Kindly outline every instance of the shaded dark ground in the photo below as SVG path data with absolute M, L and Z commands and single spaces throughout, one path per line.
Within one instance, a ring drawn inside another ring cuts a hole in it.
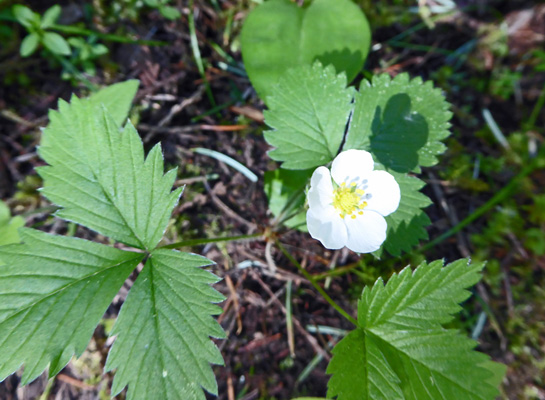
M 245 76 L 233 68 L 241 68 L 238 33 L 251 2 L 234 0 L 215 2 L 196 1 L 195 16 L 200 48 L 215 101 L 224 107 L 214 113 L 193 58 L 187 21 L 188 5 L 180 0 L 177 4 L 184 14 L 181 20 L 169 22 L 156 12 L 142 11 L 137 20 L 111 18 L 105 1 L 93 20 L 96 29 L 169 42 L 169 46 L 153 47 L 107 43 L 111 54 L 97 63 L 97 76 L 88 79 L 99 86 L 137 77 L 141 82 L 132 116 L 147 147 L 161 141 L 168 165 L 179 167 L 179 184 L 188 184 L 175 214 L 175 222 L 166 235 L 172 240 L 263 232 L 271 223 L 261 178 L 257 185 L 213 159 L 188 151 L 196 146 L 217 150 L 245 164 L 260 177 L 276 165 L 265 156 L 268 147 L 261 134 L 265 127 L 260 121 L 263 107 Z M 449 150 L 438 167 L 425 171 L 422 177 L 430 184 L 424 189 L 434 202 L 427 211 L 433 222 L 428 231 L 433 239 L 475 210 L 512 179 L 524 162 L 503 150 L 486 127 L 481 112 L 487 107 L 506 136 L 520 134 L 523 141 L 543 147 L 544 119 L 542 111 L 534 126 L 525 125 L 545 83 L 545 73 L 536 71 L 537 60 L 530 51 L 543 46 L 545 36 L 545 6 L 529 1 L 458 2 L 469 9 L 449 15 L 431 31 L 424 27 L 407 34 L 407 29 L 422 21 L 401 1 L 380 2 L 377 6 L 361 1 L 374 27 L 372 51 L 364 68 L 373 73 L 386 72 L 393 75 L 403 72 L 433 80 L 443 89 L 455 112 Z M 228 297 L 220 321 L 229 338 L 218 342 L 227 365 L 215 368 L 221 399 L 287 399 L 300 395 L 326 396 L 328 345 L 339 340 L 334 335 L 309 333 L 307 326 L 351 327 L 312 288 L 278 250 L 261 239 L 191 248 L 218 263 L 211 269 L 225 279 L 216 287 Z M 481 351 L 510 366 L 503 390 L 507 399 L 545 399 L 544 383 L 545 293 L 539 289 L 544 283 L 545 256 L 521 240 L 521 232 L 530 227 L 545 228 L 545 219 L 531 217 L 532 211 L 521 211 L 522 223 L 495 228 L 493 215 L 509 207 L 526 210 L 543 191 L 545 173 L 535 170 L 509 199 L 456 235 L 425 252 L 428 260 L 444 257 L 448 262 L 466 255 L 497 260 L 476 290 L 478 300 L 470 300 L 457 326 L 470 332 L 476 328 L 476 316 L 484 309 L 489 319 L 478 337 Z M 26 60 L 18 57 L 18 40 L 0 47 L 0 198 L 10 205 L 14 213 L 26 216 L 27 225 L 62 234 L 68 230 L 66 223 L 52 218 L 46 201 L 35 191 L 40 185 L 33 168 L 44 163 L 35 155 L 40 135 L 39 127 L 47 125 L 47 109 L 56 107 L 58 97 L 67 99 L 72 91 L 87 93 L 84 85 L 73 86 L 60 79 L 60 65 L 37 54 Z M 386 276 L 419 257 L 385 261 L 385 269 L 377 270 L 375 261 L 366 258 L 361 263 L 351 251 L 328 252 L 305 234 L 278 229 L 278 237 L 311 274 L 325 273 L 332 263 L 348 272 L 332 280 L 328 292 L 344 309 L 355 310 L 355 302 L 364 284 L 372 283 L 381 273 Z M 104 330 L 116 316 L 129 287 L 129 281 L 106 314 L 82 360 L 68 365 L 50 386 L 49 399 L 105 399 L 113 376 L 100 374 L 110 343 Z M 48 382 L 45 375 L 25 388 L 18 388 L 17 374 L 0 384 L 0 399 L 38 399 Z M 295 358 L 290 357 L 284 310 L 287 281 L 293 280 L 292 297 L 295 326 Z M 319 351 L 326 355 L 303 380 L 300 375 Z M 236 60 L 223 59 L 210 44 L 216 43 Z M 82 2 L 62 1 L 64 9 L 79 10 Z M 49 2 L 29 2 L 37 12 L 48 8 Z M 93 239 L 95 234 L 78 227 L 76 235 Z M 482 160 L 480 176 L 473 176 L 475 159 Z M 498 39 L 494 36 L 506 22 L 507 33 Z M 219 178 L 205 181 L 206 174 L 219 174 Z M 528 151 L 514 142 L 513 151 Z M 269 266 L 273 261 L 278 269 L 273 274 Z M 495 168 L 492 160 L 505 160 Z

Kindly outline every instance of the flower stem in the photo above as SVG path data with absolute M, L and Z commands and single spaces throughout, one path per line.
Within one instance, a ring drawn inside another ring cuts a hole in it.
M 164 249 L 172 249 L 180 247 L 189 246 L 194 246 L 203 244 L 220 242 L 241 240 L 246 239 L 251 239 L 260 237 L 263 233 L 254 233 L 256 234 L 222 237 L 193 239 L 178 242 L 163 246 L 158 247 Z
M 321 273 L 312 275 L 314 280 L 318 281 L 333 277 L 342 276 L 359 266 L 359 262 L 355 262 L 344 266 L 338 267 L 334 269 Z
M 326 293 L 322 287 L 317 284 L 313 276 L 306 271 L 300 264 L 285 248 L 277 239 L 276 244 L 285 256 L 289 259 L 291 263 L 295 265 L 302 274 L 322 296 L 332 307 L 344 317 L 356 326 L 358 326 L 357 320 L 351 316 L 344 310 Z

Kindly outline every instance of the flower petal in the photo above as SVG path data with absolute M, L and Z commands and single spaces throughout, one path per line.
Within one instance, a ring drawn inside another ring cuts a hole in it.
M 348 233 L 348 238 L 346 246 L 351 250 L 360 253 L 369 253 L 378 250 L 386 238 L 386 232 L 387 224 L 384 218 L 379 214 L 373 211 L 364 211 L 363 215 L 359 215 L 354 219 L 346 217 L 345 222 Z
M 375 211 L 383 216 L 387 216 L 397 210 L 400 200 L 400 188 L 394 177 L 389 173 L 385 171 L 372 171 L 367 177 L 367 188 L 364 190 L 372 196 L 366 199 L 368 205 L 365 210 Z
M 328 206 L 332 203 L 333 193 L 333 189 L 330 172 L 326 167 L 321 166 L 315 170 L 311 178 L 311 185 L 308 194 L 309 205 L 311 209 L 318 207 L 322 208 Z
M 336 183 L 340 185 L 344 182 L 360 182 L 367 177 L 368 174 L 373 171 L 374 165 L 373 158 L 368 151 L 351 149 L 340 153 L 333 161 L 331 171 L 331 175 Z
M 341 219 L 334 207 L 331 206 L 324 209 L 318 214 L 312 209 L 307 210 L 307 227 L 311 237 L 320 241 L 325 248 L 332 249 L 339 249 L 346 246 L 347 238 L 347 229 L 343 219 Z

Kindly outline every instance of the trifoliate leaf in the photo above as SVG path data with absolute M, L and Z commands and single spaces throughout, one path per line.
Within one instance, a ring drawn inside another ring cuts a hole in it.
M 408 252 L 421 241 L 428 238 L 428 234 L 425 228 L 432 222 L 423 210 L 431 204 L 431 200 L 419 190 L 424 187 L 425 183 L 418 178 L 390 170 L 389 172 L 393 175 L 399 185 L 401 192 L 401 197 L 399 206 L 397 210 L 385 218 L 387 222 L 387 233 L 386 240 L 381 248 L 373 254 L 380 256 L 384 249 L 394 256 L 398 256 L 403 252 Z
M 343 150 L 360 149 L 370 151 L 387 169 L 399 172 L 420 171 L 420 166 L 431 166 L 437 164 L 437 155 L 444 153 L 445 146 L 442 142 L 449 134 L 449 123 L 452 113 L 448 110 L 449 106 L 439 89 L 434 89 L 430 81 L 424 82 L 419 78 L 410 80 L 408 74 L 403 73 L 392 79 L 386 74 L 375 76 L 371 82 L 363 81 L 355 98 L 354 112 Z
M 117 368 L 111 394 L 116 395 L 128 384 L 127 400 L 206 399 L 202 389 L 217 395 L 217 386 L 213 372 L 209 364 L 223 364 L 222 355 L 209 337 L 223 338 L 225 334 L 219 325 L 211 316 L 221 312 L 221 308 L 213 304 L 221 301 L 225 298 L 209 286 L 219 280 L 216 276 L 199 268 L 212 263 L 204 257 L 174 251 L 157 249 L 152 253 L 125 301 L 112 333 L 117 336 L 108 358 L 105 369 L 109 371 Z
M 317 60 L 326 65 L 333 65 L 338 73 L 345 72 L 350 82 L 361 70 L 368 53 L 370 45 L 370 30 L 367 20 L 360 7 L 349 0 L 314 0 L 310 5 L 301 7 L 289 0 L 269 0 L 260 5 L 250 13 L 245 21 L 241 34 L 242 54 L 245 68 L 254 87 L 261 98 L 269 104 L 267 97 L 274 91 L 274 86 L 288 69 L 304 65 L 310 65 Z
M 51 235 L 35 230 L 20 228 L 22 243 L 0 247 L 0 345 L 2 352 L 0 367 L 0 381 L 24 365 L 24 371 L 21 381 L 24 385 L 39 376 L 48 365 L 50 376 L 57 374 L 70 360 L 73 355 L 82 355 L 98 322 L 128 276 L 145 255 L 138 253 L 127 252 L 103 245 L 78 239 Z
M 103 88 L 86 99 L 86 101 L 93 103 L 95 106 L 99 107 L 104 106 L 119 127 L 125 123 L 132 101 L 136 94 L 139 84 L 139 80 L 129 80 L 118 83 Z M 102 48 L 102 53 L 107 52 L 107 48 L 104 46 L 99 44 L 94 46 L 93 49 Z M 82 41 L 86 47 L 88 46 L 86 42 Z
M 162 237 L 169 220 L 171 212 L 181 193 L 181 189 L 170 192 L 176 175 L 175 169 L 163 175 L 164 166 L 160 146 L 155 146 L 145 159 L 141 140 L 135 129 L 129 122 L 120 133 L 117 123 L 108 114 L 104 108 L 100 109 L 91 102 L 73 96 L 71 104 L 59 101 L 59 111 L 50 112 L 50 124 L 45 130 L 39 151 L 40 155 L 50 166 L 40 168 L 38 172 L 44 179 L 43 194 L 56 204 L 64 208 L 55 214 L 64 219 L 84 225 L 104 235 L 138 248 L 153 249 Z
M 303 66 L 287 71 L 280 80 L 268 102 L 270 110 L 264 112 L 266 123 L 274 130 L 265 132 L 265 138 L 269 144 L 277 148 L 269 152 L 269 156 L 275 160 L 284 162 L 282 167 L 286 169 L 306 169 L 326 164 L 336 156 L 344 136 L 345 129 L 352 106 L 353 89 L 346 87 L 346 78 L 344 74 L 336 75 L 333 66 L 324 68 L 317 62 L 311 66 Z
M 275 223 L 281 223 L 287 227 L 306 231 L 306 212 L 303 208 L 305 201 L 305 188 L 312 174 L 312 170 L 293 171 L 280 168 L 273 171 L 266 171 L 264 178 L 264 189 L 269 202 L 269 209 L 275 218 Z
M 492 400 L 499 394 L 498 387 L 505 372 L 505 366 L 493 362 L 485 355 L 472 350 L 477 343 L 461 335 L 458 331 L 445 329 L 440 325 L 450 321 L 461 308 L 458 304 L 469 297 L 470 293 L 467 289 L 479 281 L 483 263 L 470 264 L 464 259 L 452 263 L 443 268 L 443 262 L 422 263 L 413 273 L 408 267 L 398 274 L 394 274 L 386 285 L 379 279 L 373 288 L 365 288 L 358 304 L 358 328 L 342 340 L 333 350 L 334 356 L 327 370 L 332 375 L 328 388 L 328 397 L 337 396 L 338 400 L 394 399 L 415 400 L 459 399 L 470 400 Z M 355 380 L 362 383 L 354 386 Z
M 18 216 L 12 218 L 8 206 L 4 202 L 0 201 L 0 246 L 8 244 L 15 243 L 19 242 L 19 238 L 18 229 L 24 225 L 25 221 L 22 217 Z

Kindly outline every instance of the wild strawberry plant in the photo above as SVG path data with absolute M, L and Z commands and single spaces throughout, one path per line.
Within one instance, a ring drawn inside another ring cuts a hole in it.
M 129 121 L 120 129 L 136 91 L 138 81 L 130 81 L 104 89 L 88 99 L 72 98 L 70 102 L 59 101 L 59 111 L 51 111 L 49 125 L 44 131 L 38 154 L 49 164 L 38 171 L 44 181 L 43 194 L 60 207 L 56 217 L 80 224 L 125 245 L 123 249 L 75 238 L 52 235 L 33 229 L 19 229 L 22 243 L 0 247 L 0 345 L 1 350 L 0 381 L 23 366 L 22 384 L 28 384 L 48 368 L 50 377 L 56 375 L 73 357 L 82 354 L 106 309 L 125 281 L 140 263 L 144 265 L 123 306 L 112 333 L 116 338 L 107 360 L 105 371 L 116 370 L 111 394 L 115 396 L 128 385 L 128 399 L 205 399 L 203 388 L 212 393 L 218 393 L 210 363 L 223 364 L 221 354 L 209 337 L 221 338 L 225 333 L 212 317 L 222 310 L 212 303 L 222 302 L 223 296 L 209 286 L 219 278 L 200 268 L 211 263 L 205 257 L 157 247 L 183 189 L 171 190 L 177 173 L 174 169 L 165 174 L 161 150 L 158 144 L 145 156 L 139 135 Z
M 104 369 L 116 371 L 111 394 L 115 396 L 128 385 L 128 399 L 205 399 L 203 389 L 217 395 L 217 386 L 210 364 L 223 364 L 222 356 L 209 337 L 222 338 L 225 333 L 212 317 L 222 310 L 214 304 L 224 297 L 209 286 L 219 279 L 201 268 L 211 263 L 204 257 L 158 247 L 181 190 L 171 191 L 176 171 L 165 173 L 160 149 L 157 145 L 145 156 L 140 138 L 130 122 L 120 129 L 137 86 L 134 80 L 104 89 L 86 100 L 73 97 L 69 103 L 59 101 L 59 110 L 50 112 L 50 124 L 44 131 L 39 154 L 49 165 L 38 169 L 44 181 L 43 194 L 60 207 L 56 216 L 85 226 L 124 245 L 123 249 L 76 238 L 52 235 L 28 228 L 19 229 L 21 243 L 0 246 L 0 346 L 2 350 L 0 380 L 24 366 L 22 384 L 29 383 L 48 368 L 50 377 L 58 373 L 74 355 L 80 356 L 109 304 L 132 271 L 142 262 L 143 267 L 122 308 L 112 333 L 116 338 Z M 461 307 L 457 306 L 471 294 L 467 289 L 478 281 L 483 265 L 460 260 L 443 267 L 443 262 L 423 263 L 413 272 L 408 268 L 390 278 L 387 286 L 380 281 L 363 291 L 358 307 L 358 320 L 346 315 L 357 327 L 335 346 L 328 370 L 331 376 L 328 396 L 340 399 L 433 399 L 442 398 L 493 399 L 506 368 L 472 349 L 476 344 L 456 331 L 442 328 Z M 287 73 L 285 81 L 294 79 L 305 86 L 306 96 L 298 92 L 299 103 L 286 107 L 272 96 L 267 122 L 277 129 L 265 135 L 278 149 L 270 155 L 293 167 L 306 168 L 330 162 L 337 150 L 331 143 L 345 144 L 340 156 L 363 157 L 337 167 L 333 164 L 333 178 L 347 174 L 349 186 L 338 184 L 335 194 L 326 189 L 328 197 L 340 195 L 329 207 L 341 208 L 351 222 L 350 207 L 362 205 L 364 215 L 372 204 L 350 203 L 353 196 L 364 195 L 351 186 L 362 173 L 356 167 L 351 175 L 345 170 L 367 158 L 368 175 L 371 167 L 374 142 L 383 153 L 382 163 L 372 162 L 386 171 L 373 171 L 394 185 L 382 201 L 392 213 L 383 212 L 388 225 L 385 246 L 391 236 L 398 238 L 386 249 L 396 254 L 418 242 L 405 232 L 424 226 L 413 227 L 414 216 L 422 214 L 420 180 L 400 171 L 415 171 L 420 165 L 433 164 L 442 147 L 437 141 L 423 144 L 431 150 L 401 159 L 387 152 L 377 127 L 385 117 L 378 105 L 375 110 L 375 122 L 365 130 L 354 131 L 363 90 L 376 90 L 375 102 L 385 90 L 365 84 L 358 95 L 331 69 L 317 64 Z M 448 113 L 435 104 L 429 104 L 441 117 L 440 123 L 427 118 L 428 137 L 442 138 Z M 390 111 L 389 117 L 422 126 L 422 117 L 403 106 Z M 397 78 L 408 85 L 404 93 L 418 105 L 418 92 L 434 89 L 403 77 Z M 3 211 L 2 222 L 13 236 L 13 220 Z M 366 232 L 346 230 L 358 244 Z M 328 169 L 319 167 L 320 179 L 330 179 Z M 381 79 L 378 85 L 401 85 L 395 80 Z M 346 139 L 340 117 L 350 123 Z M 309 180 L 304 173 L 293 180 L 298 184 Z M 290 90 L 286 82 L 280 82 L 279 89 Z M 299 136 L 287 135 L 288 126 Z M 351 143 L 360 143 L 357 149 L 348 149 Z M 337 84 L 328 86 L 324 79 L 330 79 Z M 389 218 L 405 209 L 398 219 Z M 326 97 L 333 107 L 326 107 Z
M 427 238 L 425 227 L 430 221 L 423 209 L 432 203 L 420 190 L 425 183 L 413 175 L 423 166 L 431 166 L 437 164 L 437 156 L 446 149 L 442 142 L 449 134 L 451 112 L 440 91 L 433 88 L 431 82 L 424 83 L 418 78 L 412 80 L 404 73 L 392 79 L 387 75 L 380 75 L 362 83 L 358 92 L 352 87 L 348 87 L 344 74 L 337 75 L 332 66 L 324 67 L 318 61 L 311 66 L 303 66 L 289 70 L 277 83 L 276 90 L 268 99 L 269 110 L 265 111 L 266 123 L 273 129 L 265 133 L 265 138 L 275 149 L 269 152 L 270 157 L 282 163 L 282 171 L 275 179 L 282 179 L 289 175 L 288 170 L 307 170 L 332 162 L 339 152 L 353 149 L 364 150 L 372 154 L 377 168 L 385 170 L 395 178 L 401 190 L 401 197 L 397 211 L 386 216 L 387 228 L 386 240 L 377 254 L 382 254 L 383 248 L 394 257 L 411 250 L 419 241 Z M 303 190 L 308 180 L 301 179 L 299 187 L 289 186 L 295 192 Z M 307 171 L 309 178 L 312 171 Z
M 211 263 L 206 258 L 169 249 L 159 245 L 182 189 L 172 190 L 176 170 L 165 173 L 160 147 L 156 146 L 145 156 L 139 135 L 130 122 L 123 125 L 138 83 L 133 80 L 104 89 L 86 100 L 73 97 L 69 103 L 60 100 L 58 111 L 50 112 L 50 124 L 44 131 L 39 154 L 48 165 L 38 170 L 44 181 L 43 194 L 59 207 L 56 216 L 89 228 L 121 245 L 113 246 L 23 228 L 14 233 L 19 224 L 0 204 L 0 267 L 0 380 L 24 366 L 22 383 L 27 384 L 48 368 L 50 377 L 58 373 L 71 359 L 84 351 L 98 322 L 127 277 L 142 263 L 143 267 L 120 312 L 112 333 L 116 338 L 105 365 L 105 371 L 115 370 L 112 397 L 128 386 L 127 399 L 205 399 L 204 390 L 217 395 L 217 386 L 210 364 L 223 364 L 221 354 L 210 338 L 224 338 L 224 332 L 212 316 L 222 311 L 216 304 L 224 297 L 211 287 L 219 278 L 201 268 Z M 426 228 L 430 221 L 424 210 L 432 201 L 420 191 L 425 183 L 415 176 L 424 167 L 434 166 L 445 149 L 443 141 L 449 134 L 450 107 L 440 92 L 431 83 L 401 75 L 377 75 L 356 89 L 346 85 L 362 67 L 369 47 L 369 34 L 364 15 L 347 0 L 316 0 L 304 9 L 286 0 L 270 0 L 249 17 L 242 36 L 244 58 L 250 79 L 267 104 L 265 138 L 274 149 L 268 154 L 283 165 L 265 175 L 265 188 L 276 223 L 307 231 L 329 249 L 347 247 L 355 252 L 399 256 L 427 238 Z M 356 327 L 336 345 L 327 372 L 331 375 L 327 396 L 341 400 L 382 399 L 495 399 L 506 368 L 473 349 L 476 343 L 454 330 L 444 328 L 471 293 L 468 289 L 479 281 L 484 264 L 462 259 L 444 266 L 443 261 L 423 262 L 413 271 L 407 267 L 384 283 L 381 279 L 364 289 L 357 307 L 357 319 L 327 300 Z M 357 26 L 346 46 L 348 57 L 342 58 L 344 48 L 338 39 L 316 43 L 318 21 L 327 20 L 333 36 L 346 33 L 336 19 L 326 18 L 327 11 L 340 4 L 339 12 L 351 11 L 346 20 Z M 252 36 L 269 15 L 286 16 L 291 23 L 271 26 L 260 35 Z M 286 34 L 263 54 L 258 49 L 280 32 Z M 281 51 L 288 51 L 296 57 L 278 57 Z M 307 273 L 278 243 L 290 260 Z M 324 290 L 306 275 L 323 295 Z M 308 208 L 304 199 L 308 187 Z
M 391 79 L 388 75 L 380 75 L 362 83 L 359 92 L 348 86 L 344 74 L 337 75 L 333 67 L 317 62 L 288 70 L 279 80 L 268 101 L 269 110 L 265 111 L 265 121 L 273 129 L 265 133 L 265 139 L 275 148 L 268 154 L 283 165 L 268 181 L 269 197 L 273 213 L 292 206 L 291 216 L 300 220 L 306 214 L 296 194 L 303 193 L 311 175 L 306 226 L 310 234 L 328 248 L 337 249 L 345 246 L 354 251 L 382 256 L 385 250 L 393 256 L 409 251 L 427 236 L 425 228 L 430 221 L 423 209 L 432 201 L 419 191 L 425 183 L 413 175 L 423 166 L 433 166 L 446 147 L 440 142 L 449 135 L 450 112 L 442 94 L 428 82 L 424 83 L 419 79 L 410 80 L 406 73 Z M 486 355 L 473 351 L 476 343 L 456 331 L 443 328 L 461 308 L 457 305 L 471 295 L 467 289 L 479 281 L 483 263 L 475 264 L 464 258 L 444 267 L 442 261 L 424 262 L 413 271 L 408 268 L 392 276 L 386 285 L 379 279 L 372 288 L 365 288 L 358 304 L 358 319 L 345 315 L 357 327 L 332 349 L 334 356 L 326 370 L 330 375 L 328 397 L 341 400 L 366 399 L 494 399 L 505 370 L 503 365 L 492 362 Z M 331 163 L 331 171 L 323 166 Z
M 305 39 L 311 41 L 320 36 L 305 35 L 305 25 L 312 16 L 311 8 L 325 5 L 327 0 L 312 2 L 307 9 L 279 0 L 260 6 L 250 15 L 242 35 L 243 53 L 250 77 L 257 91 L 266 101 L 265 121 L 271 129 L 264 136 L 273 149 L 268 156 L 282 163 L 281 168 L 265 175 L 265 187 L 275 222 L 306 231 L 330 250 L 346 247 L 356 252 L 398 256 L 413 249 L 420 241 L 428 238 L 425 227 L 431 222 L 424 210 L 432 201 L 420 191 L 426 184 L 415 176 L 424 167 L 434 166 L 446 148 L 442 142 L 449 134 L 451 111 L 441 92 L 428 82 L 401 74 L 393 78 L 385 73 L 363 81 L 358 90 L 346 85 L 354 78 L 349 68 L 326 58 L 336 44 L 326 41 L 313 48 L 314 57 L 304 60 Z M 487 356 L 473 351 L 475 343 L 456 332 L 442 327 L 459 309 L 458 304 L 470 295 L 466 289 L 478 282 L 484 264 L 472 264 L 467 260 L 460 260 L 443 267 L 443 261 L 423 263 L 413 272 L 408 268 L 391 277 L 386 287 L 380 279 L 371 289 L 366 287 L 359 302 L 357 320 L 340 310 L 357 328 L 346 336 L 333 350 L 334 356 L 327 370 L 332 376 L 329 383 L 328 397 L 340 399 L 494 399 L 505 370 L 503 365 L 491 362 Z M 266 63 L 254 47 L 260 44 L 262 53 L 282 43 L 279 39 L 274 46 L 267 46 L 267 36 L 273 31 L 280 32 L 285 21 L 277 17 L 281 9 L 296 8 L 290 16 L 303 26 L 285 47 L 295 47 L 299 55 L 286 58 L 293 66 L 282 65 L 273 58 Z M 266 14 L 271 20 L 267 29 L 258 33 L 258 23 Z M 332 36 L 344 27 L 331 27 Z M 360 38 L 354 43 L 369 43 Z M 364 44 L 364 61 L 368 49 Z

